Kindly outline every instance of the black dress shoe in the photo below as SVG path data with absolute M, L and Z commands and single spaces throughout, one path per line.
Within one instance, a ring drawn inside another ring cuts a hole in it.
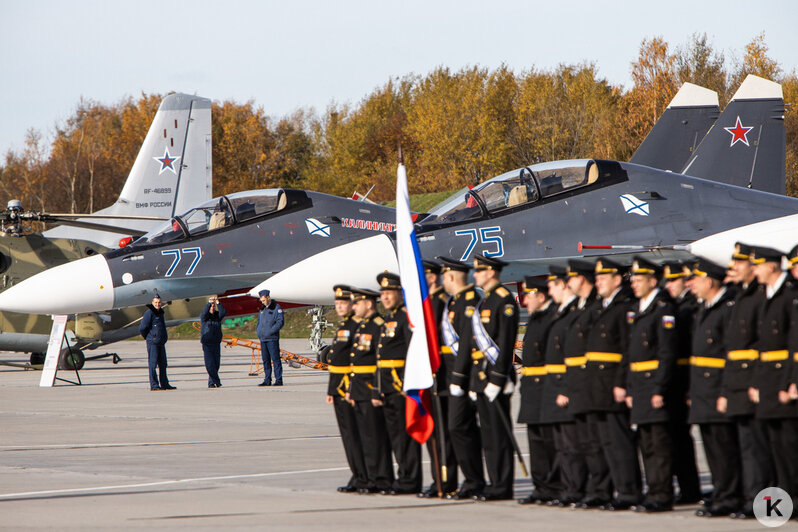
M 616 500 L 598 507 L 600 510 L 609 511 L 618 511 L 627 510 L 631 508 L 633 504 L 629 502 L 619 501 Z
M 531 504 L 536 504 L 540 503 L 540 498 L 539 498 L 533 494 L 531 494 L 526 497 L 519 499 L 517 499 L 518 504 L 526 505 Z
M 590 498 L 586 498 L 572 504 L 571 507 L 579 509 L 589 509 L 598 508 L 609 503 L 607 500 L 598 499 Z
M 337 491 L 341 493 L 351 493 L 356 492 L 359 490 L 357 488 L 351 485 L 344 485 L 346 486 L 341 486 L 337 488 Z
M 632 506 L 630 509 L 635 512 L 642 513 L 656 513 L 661 512 L 672 511 L 673 509 L 672 505 L 665 504 L 661 503 L 649 502 L 644 502 L 644 503 Z
M 703 517 L 729 517 L 735 511 L 727 507 L 708 506 L 703 508 L 698 509 L 695 513 L 696 516 Z
M 447 499 L 454 500 L 472 500 L 475 496 L 479 496 L 482 494 L 481 491 L 473 490 L 468 489 L 464 490 L 461 489 L 451 494 L 447 495 Z
M 474 497 L 474 500 L 483 501 L 483 502 L 490 501 L 508 500 L 512 500 L 512 496 L 503 495 L 497 494 L 487 494 L 483 493 Z
M 217 388 L 217 385 L 214 383 L 210 383 L 212 384 L 208 384 L 208 388 Z
M 269 381 L 264 381 L 257 385 L 260 386 L 271 386 L 271 382 Z
M 379 491 L 374 487 L 368 487 L 364 488 L 358 488 L 357 491 L 359 494 L 364 495 L 377 493 Z
M 751 519 L 755 517 L 752 510 L 739 510 L 741 511 L 734 512 L 729 515 L 733 519 Z
M 280 380 L 276 380 L 274 383 L 274 386 L 283 386 L 283 382 L 281 378 Z
M 417 497 L 422 498 L 434 498 L 438 497 L 438 492 L 436 487 L 434 486 L 430 486 L 425 490 L 418 493 L 417 492 Z
M 159 391 L 162 389 L 158 386 L 153 386 L 149 389 L 152 391 Z
M 163 384 L 161 387 L 161 389 L 166 390 L 174 390 L 178 388 L 176 387 L 168 384 L 164 386 Z

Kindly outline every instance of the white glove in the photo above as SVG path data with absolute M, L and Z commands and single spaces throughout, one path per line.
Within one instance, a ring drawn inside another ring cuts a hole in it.
M 474 402 L 476 402 L 478 398 L 477 393 L 473 391 L 469 391 L 468 394 L 470 399 Z
M 456 397 L 460 397 L 465 395 L 465 392 L 459 385 L 455 384 L 450 384 L 449 387 L 449 392 L 451 396 Z
M 488 383 L 484 389 L 484 393 L 490 402 L 493 402 L 502 390 L 500 386 L 492 383 Z
M 511 395 L 513 392 L 515 388 L 513 381 L 508 379 L 503 389 L 503 393 L 506 395 Z

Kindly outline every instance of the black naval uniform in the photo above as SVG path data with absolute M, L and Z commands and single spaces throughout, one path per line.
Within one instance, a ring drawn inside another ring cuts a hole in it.
M 468 497 L 482 493 L 485 485 L 481 450 L 482 446 L 480 433 L 476 418 L 476 406 L 466 394 L 457 397 L 449 394 L 449 433 L 459 467 L 465 478 L 455 498 Z M 479 299 L 473 284 L 469 284 L 452 296 L 447 305 L 447 317 L 459 339 L 457 352 L 451 366 L 447 365 L 449 383 L 458 385 L 467 393 L 471 365 L 480 363 L 478 359 L 472 361 L 472 317 Z
M 569 401 L 567 409 L 574 416 L 574 424 L 572 433 L 566 426 L 566 437 L 576 441 L 569 445 L 576 450 L 575 459 L 580 463 L 570 466 L 580 477 L 579 484 L 584 486 L 582 500 L 576 503 L 584 509 L 611 502 L 613 488 L 608 465 L 602 451 L 597 425 L 588 415 L 592 406 L 588 392 L 586 342 L 589 331 L 600 308 L 600 303 L 594 289 L 584 301 L 580 299 L 573 311 L 571 322 L 566 334 L 564 346 L 566 373 L 565 377 L 566 391 Z
M 695 316 L 698 310 L 698 303 L 695 297 L 688 289 L 675 301 L 677 308 L 676 325 L 679 332 L 677 357 L 671 390 L 676 399 L 669 407 L 671 439 L 673 443 L 672 450 L 673 472 L 677 479 L 680 491 L 679 500 L 686 503 L 698 502 L 701 498 L 701 492 L 695 452 L 695 445 L 690 430 L 690 425 L 687 421 L 689 410 L 687 403 L 690 372 L 689 359 L 692 348 L 692 337 Z
M 392 489 L 397 493 L 416 493 L 422 490 L 421 446 L 406 431 L 406 399 L 402 391 L 404 368 L 409 343 L 412 333 L 409 324 L 405 306 L 401 303 L 398 307 L 388 312 L 381 330 L 377 352 L 377 371 L 373 397 L 383 402 L 382 410 L 392 449 L 398 465 L 398 473 Z
M 442 342 L 441 321 L 450 297 L 441 286 L 430 293 L 433 315 L 436 320 L 436 327 L 438 331 L 441 364 L 435 376 L 436 386 L 433 391 L 438 397 L 433 399 L 433 411 L 435 426 L 434 438 L 430 437 L 427 441 L 427 448 L 430 458 L 430 465 L 433 481 L 432 485 L 428 489 L 429 495 L 437 494 L 437 479 L 439 472 L 432 459 L 433 453 L 437 452 L 438 459 L 446 468 L 446 479 L 441 481 L 441 487 L 444 494 L 452 493 L 458 488 L 458 473 L 457 460 L 449 432 L 448 414 L 449 408 L 449 376 L 454 366 L 455 353 Z M 442 432 L 445 446 L 445 454 L 441 446 L 441 434 Z M 437 445 L 437 449 L 433 449 L 433 445 Z
M 723 288 L 724 293 L 708 307 L 701 306 L 695 318 L 690 361 L 691 370 L 689 391 L 690 409 L 688 421 L 700 427 L 706 456 L 713 482 L 712 505 L 706 510 L 712 514 L 728 514 L 739 509 L 742 502 L 740 465 L 741 460 L 736 428 L 729 418 L 717 411 L 716 404 L 721 392 L 722 376 L 726 360 L 726 349 L 724 343 L 729 315 L 734 304 L 731 294 Z
M 660 290 L 642 311 L 636 305 L 629 313 L 630 329 L 628 352 L 627 395 L 633 398 L 629 422 L 638 424 L 639 444 L 645 470 L 647 488 L 646 507 L 662 510 L 671 508 L 673 503 L 672 460 L 672 442 L 669 428 L 670 406 L 682 398 L 673 393 L 671 385 L 675 368 L 678 348 L 678 338 L 676 324 L 676 308 L 666 291 Z M 662 395 L 665 406 L 656 409 L 651 405 L 652 395 Z
M 622 356 L 627 351 L 628 335 L 627 313 L 631 307 L 630 290 L 623 285 L 608 302 L 602 300 L 586 341 L 587 373 L 592 410 L 589 416 L 597 425 L 602 449 L 609 467 L 614 487 L 617 492 L 617 502 L 612 506 L 625 507 L 638 503 L 641 497 L 641 477 L 634 436 L 629 424 L 629 412 L 625 404 L 614 400 L 613 387 L 626 387 L 626 367 Z
M 518 307 L 514 297 L 499 282 L 484 291 L 484 295 L 477 309 L 482 327 L 498 348 L 495 363 L 479 350 L 474 354 L 477 364 L 470 364 L 468 360 L 458 357 L 455 370 L 460 375 L 470 370 L 470 381 L 468 389 L 477 393 L 477 403 L 480 431 L 486 466 L 491 483 L 484 491 L 485 499 L 509 499 L 513 496 L 514 466 L 513 447 L 500 416 L 504 415 L 508 423 L 510 414 L 510 396 L 502 392 L 508 380 L 514 383 L 516 378 L 513 367 L 514 351 L 518 326 Z M 493 402 L 483 392 L 489 382 L 503 389 Z M 460 345 L 469 344 L 475 349 L 479 348 L 474 337 L 465 338 L 460 334 Z M 474 336 L 480 332 L 473 330 Z
M 526 423 L 530 457 L 530 471 L 534 488 L 528 502 L 552 500 L 559 497 L 562 490 L 562 484 L 559 478 L 559 469 L 555 464 L 556 452 L 552 426 L 548 424 L 541 424 L 542 395 L 546 374 L 545 358 L 546 340 L 551 322 L 557 310 L 557 306 L 550 299 L 544 307 L 529 316 L 523 341 L 520 387 L 521 400 L 518 418 L 518 423 Z
M 583 461 L 579 459 L 574 435 L 575 431 L 573 417 L 568 409 L 556 405 L 557 395 L 567 395 L 565 380 L 566 373 L 564 345 L 578 301 L 575 297 L 559 306 L 552 317 L 546 341 L 546 347 L 544 356 L 546 371 L 541 400 L 540 424 L 551 425 L 556 452 L 555 459 L 555 467 L 559 469 L 562 489 L 553 503 L 563 505 L 581 500 L 584 496 L 584 475 Z
M 368 477 L 361 442 L 357 427 L 354 407 L 344 399 L 349 379 L 348 374 L 351 349 L 356 330 L 359 324 L 351 313 L 341 320 L 328 357 L 329 369 L 328 394 L 332 396 L 334 409 L 346 456 L 352 475 L 348 483 L 339 491 L 352 491 L 369 488 Z
M 756 417 L 764 421 L 766 425 L 776 472 L 776 485 L 786 491 L 798 502 L 798 418 L 795 400 L 784 404 L 778 401 L 778 391 L 786 391 L 793 380 L 791 353 L 789 340 L 791 320 L 793 319 L 798 291 L 792 280 L 786 279 L 787 273 L 772 297 L 766 299 L 760 311 L 760 325 L 758 333 L 759 360 L 755 372 L 754 383 L 759 392 L 759 402 L 756 407 Z
M 754 384 L 754 374 L 759 356 L 757 346 L 759 319 L 759 313 L 765 299 L 763 288 L 754 279 L 749 285 L 740 287 L 735 298 L 735 304 L 730 311 L 729 324 L 724 340 L 727 352 L 721 387 L 721 395 L 727 399 L 727 414 L 736 424 L 742 461 L 742 475 L 744 503 L 743 513 L 753 516 L 753 500 L 757 493 L 768 486 L 773 486 L 776 479 L 765 422 L 755 418 L 755 404 L 750 400 L 748 391 Z
M 350 353 L 349 391 L 351 399 L 355 401 L 356 420 L 362 446 L 369 483 L 369 489 L 384 491 L 391 491 L 394 478 L 391 457 L 391 449 L 384 417 L 372 403 L 376 369 L 376 353 L 384 320 L 377 312 L 359 321 Z

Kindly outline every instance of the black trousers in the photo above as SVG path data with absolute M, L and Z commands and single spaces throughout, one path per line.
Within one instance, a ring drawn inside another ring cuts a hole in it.
M 560 466 L 556 459 L 556 449 L 554 441 L 554 430 L 553 425 L 527 424 L 527 434 L 530 456 L 530 472 L 535 491 L 537 496 L 547 499 L 559 498 L 563 489 L 563 485 L 560 476 Z
M 367 472 L 360 438 L 357 427 L 355 409 L 352 405 L 346 402 L 343 397 L 333 397 L 333 405 L 335 414 L 345 453 L 352 475 L 347 485 L 357 488 L 367 488 L 369 485 Z
M 576 502 L 582 500 L 585 495 L 585 488 L 587 477 L 587 469 L 584 457 L 580 453 L 578 433 L 574 422 L 558 423 L 553 425 L 553 433 L 557 456 L 557 461 L 560 469 L 562 482 L 562 489 L 558 498 L 564 502 Z
M 368 485 L 379 490 L 390 490 L 393 486 L 394 475 L 392 466 L 390 442 L 385 425 L 384 415 L 374 407 L 369 399 L 368 401 L 357 401 L 355 407 L 356 423 L 361 442 L 368 480 Z
M 695 446 L 690 430 L 690 426 L 686 421 L 686 410 L 681 409 L 672 413 L 671 419 L 668 424 L 672 442 L 672 461 L 673 473 L 676 477 L 679 486 L 681 498 L 688 501 L 697 501 L 701 499 L 702 495 L 699 476 L 696 463 Z
M 667 422 L 661 423 L 638 424 L 639 445 L 645 471 L 647 490 L 646 497 L 647 501 L 664 505 L 672 505 L 674 497 L 673 483 L 672 444 L 669 428 Z
M 574 422 L 579 451 L 585 462 L 587 470 L 587 480 L 584 491 L 584 499 L 594 502 L 601 501 L 610 502 L 613 494 L 613 486 L 608 464 L 601 447 L 597 424 L 594 419 L 589 418 L 587 414 L 576 414 Z
M 421 492 L 422 486 L 421 445 L 408 434 L 406 428 L 406 397 L 400 393 L 391 393 L 383 397 L 383 406 L 379 408 L 384 416 L 385 424 L 390 440 L 390 445 L 398 466 L 397 477 L 393 484 L 393 489 L 405 492 Z
M 640 466 L 637 456 L 637 448 L 635 440 L 635 436 L 630 427 L 628 412 L 597 412 L 589 414 L 590 420 L 596 423 L 603 453 L 608 465 L 614 487 L 617 492 L 618 502 L 634 504 L 640 502 L 642 495 Z
M 713 488 L 712 507 L 732 511 L 740 510 L 742 503 L 742 477 L 740 465 L 741 459 L 736 427 L 734 423 L 709 423 L 700 425 L 704 449 L 712 478 Z
M 766 423 L 751 416 L 738 416 L 734 418 L 736 423 L 742 463 L 742 486 L 744 502 L 744 509 L 749 512 L 753 512 L 753 499 L 764 488 L 776 485 L 776 475 Z
M 798 514 L 798 419 L 793 418 L 765 420 L 776 472 L 776 485 L 789 493 L 794 503 L 793 515 Z
M 479 417 L 480 431 L 486 467 L 491 484 L 485 488 L 485 494 L 490 497 L 501 498 L 512 498 L 514 481 L 514 450 L 507 429 L 500 416 L 503 415 L 510 425 L 510 396 L 500 393 L 493 402 L 489 401 L 485 394 L 478 394 L 477 406 Z
M 456 491 L 458 484 L 457 458 L 452 443 L 448 425 L 449 396 L 438 396 L 433 398 L 433 412 L 435 427 L 433 434 L 427 441 L 426 445 L 430 458 L 430 467 L 433 480 L 431 488 L 437 491 L 437 485 L 439 470 L 435 465 L 434 453 L 437 453 L 438 461 L 441 466 L 446 465 L 446 474 L 445 479 L 441 479 L 441 486 L 444 494 Z
M 448 401 L 449 411 L 449 434 L 459 467 L 465 478 L 461 490 L 483 490 L 485 485 L 482 460 L 482 443 L 476 417 L 476 406 L 467 395 L 459 397 L 450 396 Z
M 221 383 L 218 373 L 220 368 L 221 352 L 221 348 L 220 343 L 209 343 L 201 342 L 206 370 L 208 374 L 208 385 L 213 384 L 220 385 Z

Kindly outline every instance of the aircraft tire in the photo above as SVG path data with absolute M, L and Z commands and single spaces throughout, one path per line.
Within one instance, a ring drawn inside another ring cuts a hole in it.
M 82 369 L 85 363 L 85 356 L 81 349 L 73 349 L 70 353 L 66 353 L 61 359 L 59 369 L 71 370 L 75 369 L 79 370 Z
M 44 353 L 36 352 L 30 354 L 30 358 L 29 360 L 31 365 L 43 365 L 45 360 L 46 356 Z
M 326 364 L 330 363 L 328 361 L 329 354 L 332 348 L 332 347 L 328 345 L 326 346 L 325 346 L 318 352 L 318 361 Z

